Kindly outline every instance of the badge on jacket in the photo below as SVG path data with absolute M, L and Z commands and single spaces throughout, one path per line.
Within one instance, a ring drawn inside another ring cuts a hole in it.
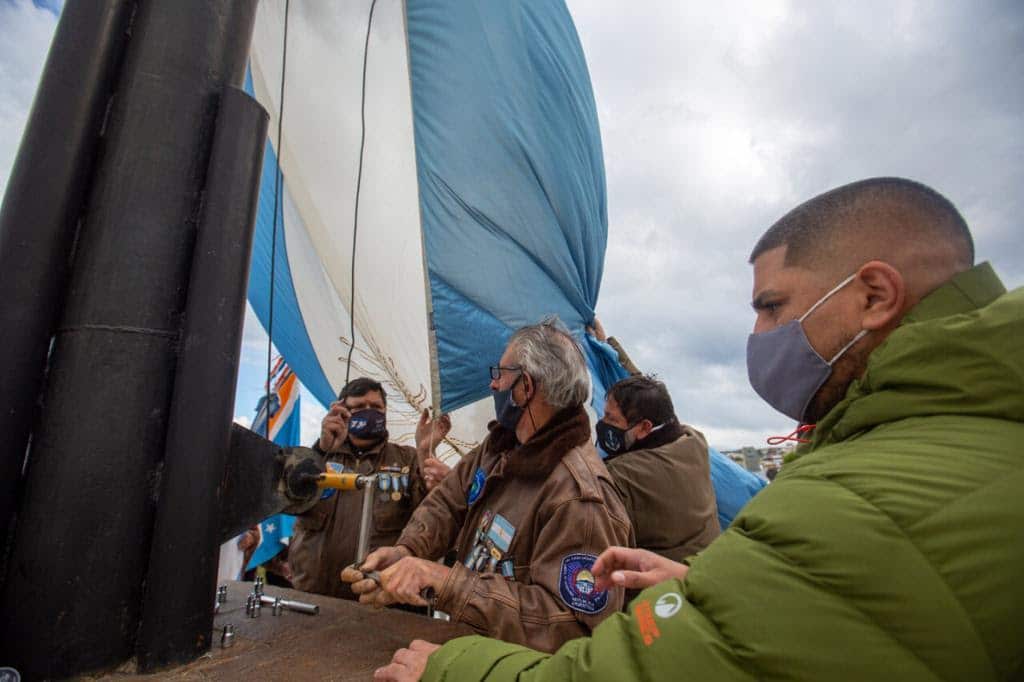
M 467 504 L 470 505 L 474 504 L 479 498 L 483 490 L 486 474 L 482 468 L 478 468 L 475 473 L 471 485 L 467 494 Z
M 562 561 L 559 585 L 561 598 L 571 609 L 589 614 L 596 614 L 603 610 L 607 604 L 608 598 L 607 591 L 597 591 L 595 579 L 591 570 L 597 558 L 594 554 L 573 553 L 564 557 Z

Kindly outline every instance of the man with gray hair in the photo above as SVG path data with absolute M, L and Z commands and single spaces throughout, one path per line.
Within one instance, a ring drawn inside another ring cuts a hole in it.
M 634 544 L 630 520 L 591 441 L 591 426 L 583 405 L 590 387 L 587 367 L 578 344 L 555 317 L 521 329 L 513 335 L 497 366 L 490 368 L 497 414 L 483 443 L 463 459 L 417 508 L 395 546 L 378 549 L 368 557 L 361 571 L 381 571 L 379 584 L 358 574 L 347 574 L 362 601 L 383 605 L 395 602 L 423 605 L 432 594 L 433 605 L 482 634 L 551 652 L 571 638 L 588 635 L 600 621 L 623 608 L 623 589 L 596 590 L 591 568 L 598 555 L 609 545 Z M 435 562 L 451 550 L 456 560 L 450 568 Z

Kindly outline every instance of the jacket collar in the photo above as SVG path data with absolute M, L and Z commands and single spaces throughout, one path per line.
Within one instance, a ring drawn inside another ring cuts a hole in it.
M 987 261 L 955 276 L 925 297 L 905 315 L 899 327 L 871 353 L 864 376 L 850 383 L 845 397 L 816 425 L 811 437 L 811 443 L 798 447 L 791 457 L 797 458 L 826 445 L 845 440 L 887 419 L 892 420 L 912 415 L 914 401 L 898 401 L 879 411 L 883 392 L 894 388 L 886 378 L 898 372 L 911 373 L 916 371 L 916 364 L 923 362 L 934 368 L 928 371 L 942 373 L 941 363 L 949 362 L 948 353 L 929 353 L 926 346 L 948 332 L 942 319 L 971 312 L 988 306 L 1006 293 L 1006 289 Z M 906 387 L 918 381 L 917 377 L 907 375 L 894 383 Z M 922 336 L 919 330 L 926 326 L 930 331 Z
M 960 273 L 925 297 L 905 315 L 902 324 L 924 321 L 966 312 L 987 306 L 1000 296 L 1006 293 L 1006 289 L 994 271 L 989 262 L 985 262 Z
M 517 446 L 514 433 L 493 422 L 490 424 L 489 449 L 496 453 L 503 453 L 504 462 L 503 475 L 532 479 L 546 479 L 566 454 L 573 449 L 590 442 L 590 419 L 581 405 L 564 409 L 556 414 L 525 443 Z

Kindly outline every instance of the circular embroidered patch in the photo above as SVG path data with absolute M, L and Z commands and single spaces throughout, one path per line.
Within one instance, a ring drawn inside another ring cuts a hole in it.
M 591 570 L 597 556 L 589 554 L 571 554 L 564 557 L 562 561 L 559 584 L 561 598 L 571 609 L 589 614 L 595 614 L 604 609 L 607 604 L 608 598 L 608 591 L 597 591 L 595 579 Z
M 470 487 L 467 494 L 467 503 L 470 505 L 474 504 L 479 498 L 483 489 L 486 476 L 482 468 L 478 468 L 475 473 Z
M 668 618 L 674 615 L 681 609 L 683 600 L 680 594 L 676 593 L 666 593 L 659 598 L 655 604 L 654 611 L 657 616 L 661 618 Z

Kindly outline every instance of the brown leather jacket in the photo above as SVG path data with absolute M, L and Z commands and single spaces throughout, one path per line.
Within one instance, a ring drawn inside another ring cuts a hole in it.
M 525 443 L 516 447 L 514 434 L 494 424 L 483 444 L 464 458 L 418 508 L 398 541 L 416 556 L 435 560 L 453 547 L 457 560 L 437 597 L 437 607 L 485 635 L 551 652 L 567 640 L 587 635 L 603 619 L 621 609 L 624 597 L 621 588 L 596 594 L 590 568 L 597 555 L 610 545 L 632 545 L 631 525 L 604 466 L 591 443 L 589 418 L 580 406 L 562 411 Z
M 715 495 L 711 481 L 708 447 L 702 434 L 688 426 L 675 423 L 666 425 L 664 435 L 656 432 L 640 443 L 638 448 L 604 460 L 624 502 L 636 535 L 638 547 L 650 550 L 675 561 L 681 561 L 703 549 L 720 534 Z
M 357 491 L 333 491 L 329 498 L 321 501 L 308 512 L 298 517 L 289 549 L 289 562 L 294 576 L 292 581 L 295 589 L 349 599 L 356 599 L 348 584 L 340 581 L 341 570 L 355 561 L 361 515 L 362 493 Z M 392 472 L 389 483 L 407 474 L 408 485 L 405 490 L 379 490 L 375 493 L 373 519 L 374 527 L 370 539 L 370 549 L 394 544 L 413 511 L 427 493 L 420 473 L 415 448 L 384 441 L 362 453 L 356 451 L 350 442 L 346 442 L 340 452 L 328 455 L 328 462 L 343 471 L 368 474 L 383 470 Z

